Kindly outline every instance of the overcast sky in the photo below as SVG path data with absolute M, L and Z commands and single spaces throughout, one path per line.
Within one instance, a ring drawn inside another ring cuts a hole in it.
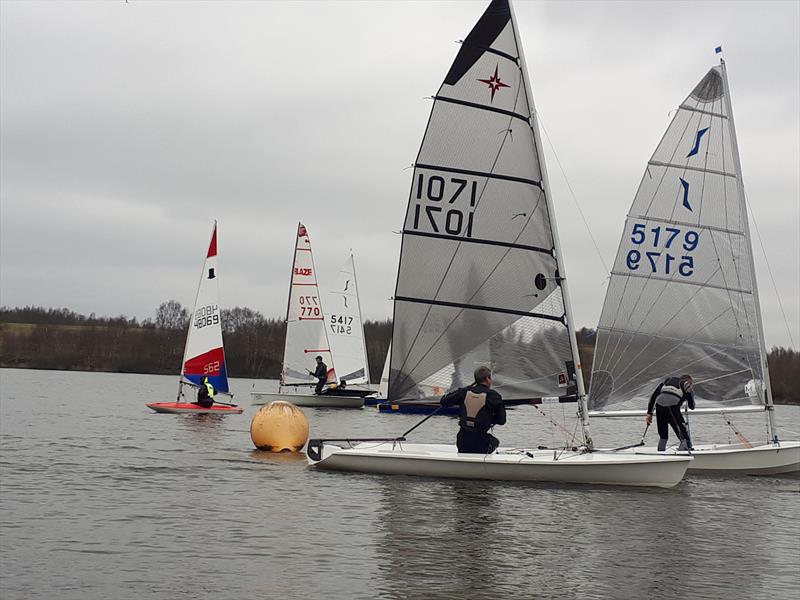
M 308 228 L 321 282 L 332 282 L 350 247 L 354 250 L 365 319 L 390 317 L 403 216 L 414 162 L 435 93 L 464 39 L 489 2 L 130 2 L 0 2 L 1 43 L 0 78 L 0 305 L 66 307 L 84 313 L 152 317 L 159 302 L 172 298 L 192 304 L 213 219 L 218 219 L 222 305 L 252 307 L 271 317 L 284 316 L 296 223 L 301 219 Z M 800 341 L 800 12 L 799 2 L 519 2 L 515 4 L 535 101 L 548 136 L 544 145 L 577 326 L 596 326 L 608 276 L 565 181 L 571 185 L 607 266 L 611 265 L 625 218 L 647 161 L 668 124 L 672 111 L 716 61 L 714 46 L 724 46 L 746 188 L 777 287 L 777 296 L 754 233 L 759 284 L 768 346 L 790 344 L 777 299 L 780 295 L 796 346 Z

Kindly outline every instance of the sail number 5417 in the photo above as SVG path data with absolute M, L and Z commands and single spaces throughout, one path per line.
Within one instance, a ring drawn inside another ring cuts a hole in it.
M 665 275 L 672 275 L 676 273 L 686 278 L 694 274 L 694 252 L 698 246 L 699 240 L 699 232 L 689 229 L 683 230 L 679 228 L 656 226 L 648 229 L 644 223 L 634 223 L 631 231 L 630 240 L 633 244 L 640 247 L 632 249 L 627 253 L 626 264 L 629 270 L 636 271 L 641 267 L 646 271 Z M 648 246 L 655 250 L 647 250 Z

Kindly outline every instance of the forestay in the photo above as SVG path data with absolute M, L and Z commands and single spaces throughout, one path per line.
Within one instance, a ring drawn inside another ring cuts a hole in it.
M 291 280 L 286 322 L 286 336 L 281 384 L 309 383 L 310 378 L 308 371 L 315 369 L 315 356 L 321 355 L 328 368 L 328 381 L 335 381 L 335 372 L 326 330 L 309 237 L 304 225 L 300 223 L 297 230 L 295 250 L 291 276 Z
M 199 284 L 189 326 L 181 374 L 181 381 L 195 385 L 199 385 L 201 379 L 205 374 L 218 392 L 227 393 L 229 390 L 222 335 L 217 265 L 217 229 L 215 221 L 213 228 L 212 235 Z
M 680 106 L 647 166 L 626 221 L 599 323 L 589 404 L 597 410 L 608 404 L 638 399 L 640 405 L 665 376 L 688 373 L 694 376 L 696 398 L 726 405 L 763 402 L 763 350 L 745 205 L 723 66 L 712 68 Z
M 463 42 L 454 62 L 434 99 L 428 126 L 416 161 L 405 222 L 394 307 L 389 396 L 393 400 L 430 397 L 471 382 L 475 366 L 488 363 L 494 367 L 494 386 L 507 399 L 562 395 L 574 381 L 574 366 L 551 215 L 545 196 L 541 164 L 521 65 L 519 44 L 506 0 L 495 0 Z
M 359 295 L 353 255 L 351 254 L 340 269 L 337 279 L 326 303 L 325 324 L 330 342 L 332 354 L 335 358 L 337 376 L 339 380 L 344 380 L 349 384 L 361 384 L 369 382 L 369 371 L 361 315 Z

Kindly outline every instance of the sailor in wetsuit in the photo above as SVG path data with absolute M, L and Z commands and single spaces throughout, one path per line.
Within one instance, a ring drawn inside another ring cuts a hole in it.
M 200 381 L 197 396 L 196 404 L 204 408 L 209 408 L 213 406 L 214 402 L 215 389 L 209 381 L 207 376 L 203 376 Z
M 321 356 L 317 355 L 316 358 L 316 368 L 314 372 L 308 371 L 312 376 L 317 377 L 318 381 L 315 387 L 315 394 L 320 395 L 327 381 L 327 367 L 323 361 Z
M 488 367 L 482 366 L 474 371 L 475 384 L 450 392 L 441 398 L 440 402 L 443 407 L 460 405 L 459 423 L 460 427 L 457 437 L 457 448 L 460 453 L 470 453 L 491 454 L 498 446 L 500 441 L 488 432 L 495 425 L 502 425 L 506 423 L 506 411 L 500 394 L 491 389 L 492 381 L 491 371 Z
M 655 405 L 659 438 L 658 451 L 664 451 L 667 445 L 669 428 L 670 425 L 680 440 L 679 451 L 692 450 L 692 444 L 684 421 L 680 411 L 681 404 L 686 401 L 689 409 L 695 409 L 695 404 L 692 386 L 693 381 L 691 375 L 683 375 L 679 377 L 670 377 L 656 387 L 651 397 L 647 409 L 646 422 L 648 426 L 652 421 L 653 409 Z

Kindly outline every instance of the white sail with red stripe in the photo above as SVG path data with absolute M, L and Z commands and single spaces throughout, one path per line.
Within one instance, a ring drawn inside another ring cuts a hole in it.
M 189 325 L 181 375 L 181 382 L 199 385 L 202 376 L 207 376 L 210 382 L 218 392 L 227 393 L 229 390 L 222 335 L 217 264 L 217 226 L 215 221 Z
M 298 223 L 286 321 L 286 337 L 281 384 L 306 384 L 313 380 L 308 371 L 315 369 L 315 356 L 321 356 L 328 369 L 328 382 L 336 382 L 336 377 L 327 333 L 308 232 L 303 223 Z

